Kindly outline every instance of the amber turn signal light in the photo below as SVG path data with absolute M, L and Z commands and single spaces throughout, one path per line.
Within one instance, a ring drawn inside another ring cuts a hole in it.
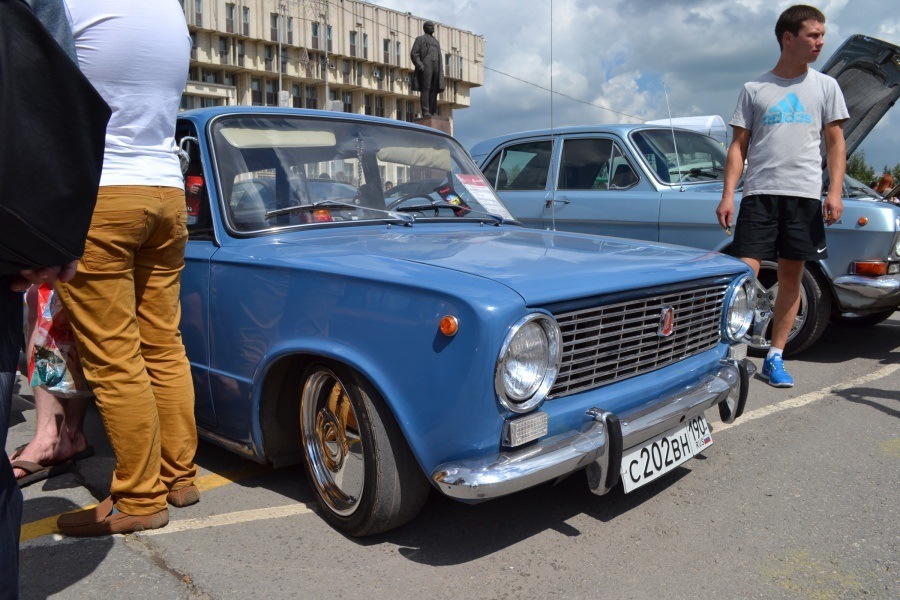
M 457 318 L 453 316 L 447 315 L 442 318 L 440 322 L 440 332 L 444 335 L 450 337 L 454 336 L 458 332 L 459 323 Z
M 867 261 L 869 262 L 858 261 L 853 264 L 853 273 L 859 275 L 879 276 L 887 274 L 887 263 L 879 261 Z

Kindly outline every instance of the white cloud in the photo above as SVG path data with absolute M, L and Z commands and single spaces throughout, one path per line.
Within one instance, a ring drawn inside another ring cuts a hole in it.
M 553 125 L 628 122 L 633 120 L 593 105 L 649 119 L 666 117 L 666 107 L 660 82 L 664 82 L 674 116 L 716 114 L 730 119 L 741 83 L 773 67 L 779 53 L 773 30 L 778 14 L 794 0 L 743 0 L 602 0 L 493 0 L 486 2 L 438 0 L 380 0 L 375 3 L 480 34 L 486 38 L 485 84 L 472 92 L 472 107 L 454 113 L 456 137 L 468 147 L 480 139 L 515 131 L 550 126 L 550 91 L 550 67 L 553 63 Z M 882 0 L 823 0 L 815 3 L 827 16 L 826 52 L 828 56 L 850 34 L 863 33 L 900 44 L 900 24 L 892 1 Z M 900 134 L 890 113 L 863 144 L 869 163 L 878 168 L 900 162 Z

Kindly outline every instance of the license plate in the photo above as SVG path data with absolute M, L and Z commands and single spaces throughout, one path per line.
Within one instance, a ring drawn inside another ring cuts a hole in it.
M 621 466 L 621 476 L 625 492 L 627 493 L 658 478 L 694 456 L 712 444 L 711 431 L 703 414 L 693 418 L 676 428 L 624 453 Z

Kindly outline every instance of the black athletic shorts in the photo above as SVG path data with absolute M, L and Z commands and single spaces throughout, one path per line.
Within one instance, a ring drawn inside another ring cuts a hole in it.
M 744 197 L 741 202 L 734 235 L 734 239 L 730 252 L 732 256 L 761 259 L 774 259 L 781 257 L 792 260 L 817 260 L 827 258 L 824 220 L 821 200 L 799 197 L 758 194 Z

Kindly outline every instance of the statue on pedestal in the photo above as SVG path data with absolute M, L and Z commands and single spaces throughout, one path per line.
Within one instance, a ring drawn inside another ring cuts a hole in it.
M 421 110 L 423 118 L 437 114 L 437 94 L 445 89 L 442 54 L 439 42 L 434 36 L 435 26 L 433 22 L 427 20 L 423 26 L 424 33 L 416 38 L 410 56 L 415 68 L 412 84 L 412 91 L 420 91 Z

